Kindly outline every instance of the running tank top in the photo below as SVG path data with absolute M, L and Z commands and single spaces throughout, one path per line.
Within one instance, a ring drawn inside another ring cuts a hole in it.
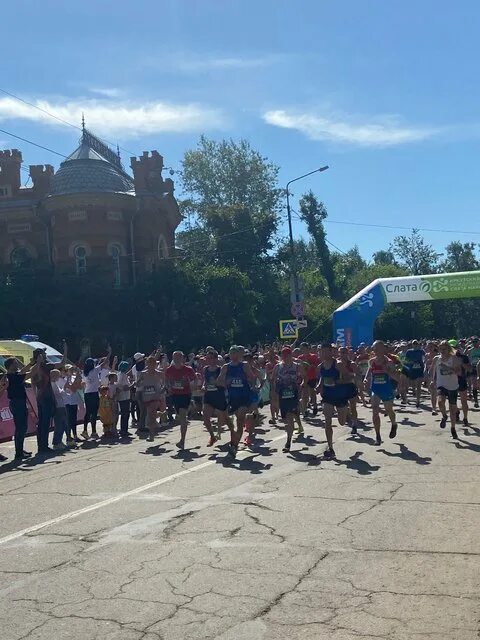
M 296 398 L 298 395 L 298 365 L 295 364 L 289 365 L 282 363 L 278 365 L 276 380 L 277 391 L 281 399 Z
M 325 391 L 334 389 L 336 385 L 340 375 L 335 362 L 327 369 L 322 362 L 320 369 L 320 377 L 322 381 Z
M 227 366 L 226 383 L 230 396 L 237 394 L 239 395 L 250 392 L 250 387 L 244 370 L 243 363 L 233 364 L 228 362 Z
M 204 367 L 204 374 L 205 388 L 206 392 L 215 392 L 219 390 L 216 384 L 216 381 L 220 373 L 221 369 L 220 367 L 216 367 L 213 371 L 208 368 L 210 367 Z
M 388 391 L 392 386 L 392 380 L 389 375 L 387 367 L 387 363 L 378 363 L 373 360 L 370 365 L 371 377 L 371 384 L 370 388 L 375 393 L 375 389 Z

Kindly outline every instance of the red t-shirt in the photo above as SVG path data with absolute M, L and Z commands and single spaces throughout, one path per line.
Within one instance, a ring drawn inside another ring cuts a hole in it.
M 193 368 L 184 364 L 182 367 L 178 368 L 173 365 L 169 365 L 165 371 L 165 375 L 169 388 L 169 393 L 172 395 L 191 395 L 191 387 L 190 382 L 195 381 L 195 374 Z
M 307 362 L 309 366 L 307 368 L 306 376 L 307 380 L 311 380 L 316 379 L 317 375 L 317 369 L 320 363 L 320 359 L 315 353 L 311 353 L 300 354 L 299 359 L 300 361 Z

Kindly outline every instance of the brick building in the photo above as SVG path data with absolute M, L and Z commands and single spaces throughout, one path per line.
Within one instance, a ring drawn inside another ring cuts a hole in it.
M 119 156 L 84 128 L 79 146 L 60 166 L 56 174 L 52 165 L 30 165 L 29 170 L 32 186 L 21 187 L 22 153 L 16 149 L 0 151 L 0 265 L 16 268 L 28 265 L 50 265 L 56 274 L 98 277 L 116 287 L 134 284 L 142 274 L 153 269 L 161 260 L 174 255 L 175 230 L 181 219 L 174 193 L 173 180 L 162 178 L 163 158 L 157 151 L 146 152 L 139 158 L 131 158 L 132 178 L 123 168 Z

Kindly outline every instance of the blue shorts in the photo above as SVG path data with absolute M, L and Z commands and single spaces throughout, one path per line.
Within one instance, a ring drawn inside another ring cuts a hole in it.
M 370 389 L 370 395 L 378 397 L 382 402 L 386 402 L 393 401 L 394 397 L 394 390 L 391 384 L 383 384 L 381 385 L 372 385 Z

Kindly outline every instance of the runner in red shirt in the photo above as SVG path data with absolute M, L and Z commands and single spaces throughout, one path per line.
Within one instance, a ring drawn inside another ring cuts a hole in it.
M 193 368 L 184 364 L 185 357 L 182 351 L 174 351 L 172 358 L 172 363 L 165 369 L 165 376 L 167 388 L 171 403 L 174 407 L 180 422 L 181 435 L 180 440 L 177 445 L 180 449 L 184 449 L 188 422 L 187 419 L 188 410 L 191 402 L 193 385 L 195 380 L 195 373 Z
M 311 402 L 313 409 L 313 416 L 316 416 L 318 412 L 316 388 L 318 383 L 317 371 L 320 364 L 320 359 L 316 353 L 312 350 L 308 344 L 305 342 L 300 345 L 300 354 L 298 360 L 306 364 L 304 376 L 305 383 L 303 389 L 302 407 L 304 415 L 307 415 L 308 402 Z

